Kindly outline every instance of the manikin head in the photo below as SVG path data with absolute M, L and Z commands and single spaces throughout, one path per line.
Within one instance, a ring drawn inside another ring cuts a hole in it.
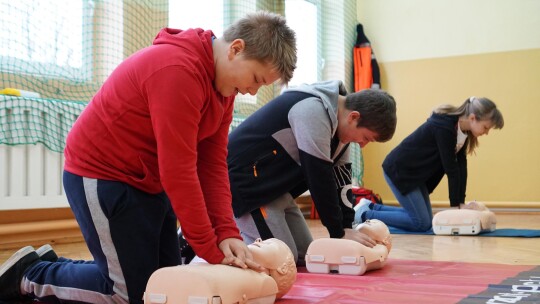
M 389 253 L 392 245 L 391 242 L 392 240 L 390 232 L 387 226 L 382 221 L 375 219 L 370 219 L 358 225 L 355 229 L 369 236 L 379 244 L 386 246 Z
M 489 210 L 485 205 L 484 203 L 475 201 L 472 201 L 465 204 L 465 208 L 468 209 L 482 211 L 489 211 Z
M 292 252 L 284 242 L 275 238 L 271 238 L 263 241 L 259 238 L 253 243 L 248 246 L 253 256 L 254 261 L 255 261 L 267 269 L 267 273 L 276 281 L 278 288 L 278 292 L 275 298 L 280 298 L 287 293 L 295 282 L 297 271 Z

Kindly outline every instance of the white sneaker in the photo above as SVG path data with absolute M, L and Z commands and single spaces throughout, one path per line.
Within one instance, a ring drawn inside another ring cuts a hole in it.
M 368 207 L 373 203 L 368 199 L 362 198 L 357 205 L 356 204 L 353 208 L 355 211 L 354 220 L 352 224 L 353 228 L 354 229 L 358 225 L 362 223 L 362 214 L 367 211 L 372 210 Z
M 360 210 L 364 210 L 360 212 L 362 213 L 366 211 L 369 210 L 369 204 L 370 204 L 373 202 L 365 198 L 361 198 L 363 199 L 360 199 L 359 203 L 352 208 L 357 212 Z

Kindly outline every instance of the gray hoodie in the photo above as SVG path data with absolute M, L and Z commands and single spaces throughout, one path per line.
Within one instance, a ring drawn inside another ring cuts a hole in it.
M 229 135 L 228 154 L 229 175 L 233 200 L 234 215 L 238 217 L 261 207 L 287 192 L 295 197 L 309 190 L 322 222 L 327 228 L 331 237 L 341 238 L 344 234 L 344 228 L 350 228 L 354 215 L 350 195 L 351 181 L 351 170 L 348 145 L 342 145 L 336 135 L 337 127 L 337 103 L 339 95 L 346 95 L 346 91 L 341 81 L 326 81 L 287 90 L 251 115 Z

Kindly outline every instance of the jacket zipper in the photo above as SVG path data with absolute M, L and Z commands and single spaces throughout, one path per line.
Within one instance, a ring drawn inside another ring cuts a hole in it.
M 272 150 L 272 152 L 264 155 L 258 160 L 253 164 L 253 171 L 254 177 L 258 177 L 258 175 L 256 165 L 257 167 L 258 162 L 264 159 L 273 154 L 273 155 L 277 155 L 277 151 L 276 150 Z

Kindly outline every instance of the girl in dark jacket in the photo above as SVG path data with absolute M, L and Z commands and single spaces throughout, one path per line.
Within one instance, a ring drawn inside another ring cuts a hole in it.
M 459 108 L 451 105 L 443 105 L 436 108 L 429 119 L 393 149 L 385 159 L 383 163 L 384 176 L 401 207 L 385 206 L 364 201 L 355 206 L 355 223 L 360 223 L 368 219 L 378 219 L 390 226 L 411 231 L 426 231 L 431 228 L 433 215 L 429 195 L 437 186 L 445 174 L 448 178 L 449 198 L 451 207 L 463 208 L 465 204 L 465 198 L 467 178 L 467 154 L 473 154 L 475 149 L 478 145 L 478 136 L 487 135 L 492 128 L 501 129 L 505 123 L 501 113 L 493 102 L 487 98 L 470 97 Z

